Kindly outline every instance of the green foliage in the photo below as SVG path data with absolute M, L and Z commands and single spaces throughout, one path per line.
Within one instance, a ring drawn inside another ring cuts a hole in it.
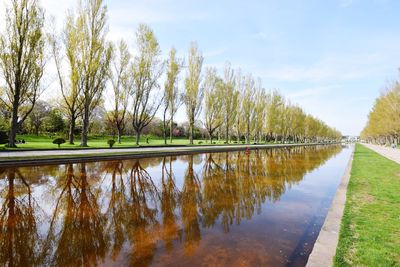
M 38 1 L 10 1 L 11 5 L 6 9 L 2 19 L 5 18 L 5 31 L 0 34 L 0 68 L 2 84 L 6 85 L 1 89 L 5 93 L 0 93 L 1 103 L 4 103 L 4 107 L 11 115 L 9 146 L 14 147 L 16 134 L 21 125 L 26 119 L 34 107 L 41 90 L 40 81 L 43 75 L 46 56 L 44 54 L 46 44 L 44 30 L 44 11 L 39 5 Z
M 199 141 L 198 144 L 203 144 L 203 141 Z
M 9 126 L 6 120 L 4 119 L 0 116 L 0 131 L 4 131 L 7 132 L 9 130 Z
M 64 131 L 65 127 L 65 123 L 59 111 L 54 109 L 50 111 L 48 115 L 44 120 L 44 127 L 46 132 L 55 133 Z
M 334 262 L 334 266 L 400 266 L 400 244 L 399 240 L 400 218 L 400 196 L 398 192 L 400 191 L 400 181 L 399 177 L 400 169 L 400 165 L 392 161 L 385 158 L 361 145 L 357 144 L 356 147 L 350 179 L 347 192 L 347 199 L 340 231 L 339 241 Z
M 57 144 L 60 149 L 60 145 L 65 143 L 67 141 L 63 138 L 57 138 L 53 140 L 53 144 Z
M 109 148 L 112 148 L 116 142 L 115 140 L 111 139 L 107 141 L 107 143 L 109 146 Z
M 398 135 L 400 127 L 400 117 L 396 115 L 400 113 L 400 85 L 399 80 L 392 85 L 383 93 L 376 99 L 374 105 L 369 114 L 367 123 L 365 127 L 361 133 L 361 138 L 368 141 L 378 143 L 384 144 L 393 143 L 395 138 L 398 140 Z
M 6 131 L 0 130 L 0 144 L 4 144 L 8 143 L 8 135 Z

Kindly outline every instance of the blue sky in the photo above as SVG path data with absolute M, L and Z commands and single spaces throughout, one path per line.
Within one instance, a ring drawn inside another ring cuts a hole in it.
M 136 27 L 140 23 L 145 23 L 153 27 L 165 56 L 172 45 L 176 48 L 181 56 L 185 56 L 190 42 L 196 40 L 205 58 L 205 64 L 215 66 L 221 71 L 226 61 L 230 61 L 234 67 L 240 67 L 243 73 L 250 73 L 261 78 L 266 89 L 278 89 L 294 103 L 298 103 L 308 112 L 318 117 L 345 134 L 357 135 L 365 124 L 368 112 L 376 98 L 388 82 L 397 79 L 400 60 L 400 1 L 392 0 L 316 0 L 302 1 L 298 0 L 286 1 L 224 1 L 178 1 L 156 0 L 127 1 L 107 0 L 109 20 L 109 38 L 113 40 L 124 38 L 133 44 Z M 48 14 L 55 15 L 61 29 L 66 10 L 76 5 L 76 0 L 69 1 L 41 0 Z M 181 122 L 185 119 L 183 108 L 177 117 Z

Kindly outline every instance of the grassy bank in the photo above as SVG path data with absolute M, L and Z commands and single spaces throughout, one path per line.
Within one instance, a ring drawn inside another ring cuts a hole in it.
M 5 147 L 5 145 L 0 145 L 0 150 L 13 150 L 36 149 L 57 149 L 57 145 L 52 143 L 55 137 L 46 136 L 26 135 L 18 135 L 16 140 L 25 140 L 25 144 L 21 143 L 17 144 L 17 148 L 10 149 Z M 111 139 L 118 140 L 110 136 L 92 136 L 88 138 L 88 143 L 89 147 L 94 148 L 108 148 L 107 140 Z M 147 138 L 147 137 L 141 137 L 140 146 L 155 146 L 164 145 L 164 140 L 161 138 L 151 136 Z M 128 136 L 122 136 L 121 144 L 115 143 L 114 147 L 136 147 L 135 141 L 134 137 Z M 171 144 L 168 139 L 167 145 L 189 145 L 189 140 L 185 138 L 175 138 Z M 79 146 L 80 142 L 79 136 L 75 140 L 75 144 L 73 145 L 68 144 L 68 139 L 66 143 L 61 145 L 61 148 L 66 148 L 73 149 L 82 148 Z M 203 145 L 210 144 L 207 140 L 194 140 L 194 145 Z M 213 143 L 221 145 L 224 144 L 225 140 L 213 140 Z
M 347 200 L 341 227 L 338 246 L 335 259 L 334 266 L 400 266 L 400 165 L 386 158 L 357 143 L 354 157 L 350 181 L 348 186 L 347 195 Z

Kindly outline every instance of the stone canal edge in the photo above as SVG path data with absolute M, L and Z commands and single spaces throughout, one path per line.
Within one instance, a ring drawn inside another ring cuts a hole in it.
M 165 156 L 175 156 L 196 153 L 222 152 L 233 151 L 261 149 L 300 147 L 330 145 L 336 145 L 339 143 L 299 143 L 297 144 L 286 144 L 232 145 L 202 146 L 190 146 L 168 147 L 141 147 L 129 148 L 107 149 L 103 149 L 51 150 L 11 151 L 0 151 L 0 167 L 30 166 L 35 165 L 60 164 L 96 161 L 101 160 L 115 160 L 132 159 Z
M 346 201 L 347 189 L 350 177 L 354 153 L 354 147 L 353 145 L 351 155 L 343 176 L 337 190 L 325 220 L 318 237 L 314 245 L 314 247 L 310 255 L 306 267 L 324 267 L 333 265 L 333 260 L 335 256 L 339 238 L 340 228 Z

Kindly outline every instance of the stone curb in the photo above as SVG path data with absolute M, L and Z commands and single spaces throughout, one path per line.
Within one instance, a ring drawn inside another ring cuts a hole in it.
M 333 260 L 335 256 L 339 237 L 341 222 L 346 201 L 347 187 L 349 182 L 355 148 L 353 145 L 353 150 L 343 176 L 339 185 L 332 203 L 318 237 L 314 245 L 314 247 L 310 255 L 306 267 L 326 267 L 333 266 Z

